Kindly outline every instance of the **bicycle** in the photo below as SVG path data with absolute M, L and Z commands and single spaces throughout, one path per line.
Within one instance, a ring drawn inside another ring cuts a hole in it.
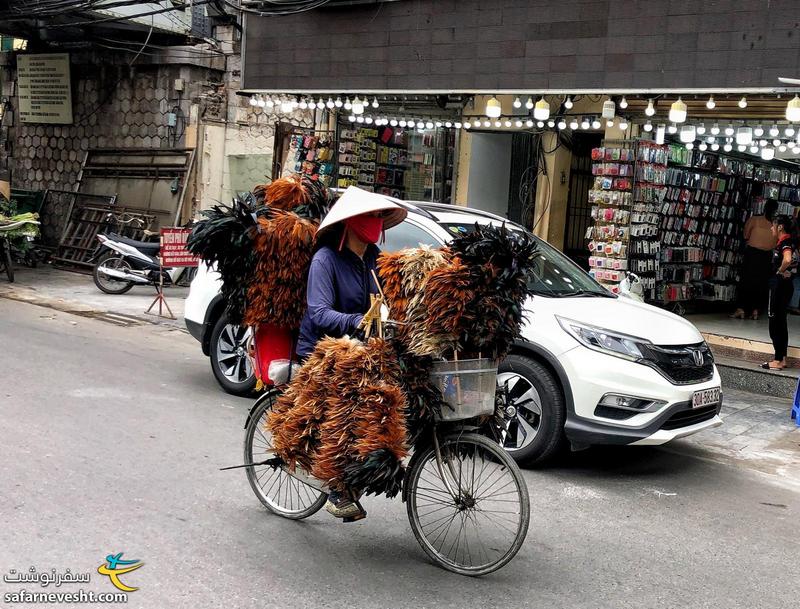
M 411 457 L 406 470 L 401 496 L 406 505 L 412 532 L 424 551 L 433 562 L 450 571 L 469 576 L 486 575 L 504 566 L 516 555 L 525 539 L 529 525 L 530 511 L 528 491 L 518 466 L 496 441 L 480 434 L 476 412 L 487 413 L 487 400 L 483 399 L 483 405 L 465 404 L 453 412 L 442 413 L 427 433 L 427 439 Z M 301 520 L 314 514 L 324 506 L 328 496 L 324 486 L 301 470 L 290 471 L 275 458 L 270 434 L 266 428 L 266 417 L 282 390 L 272 389 L 258 399 L 251 409 L 245 424 L 244 459 L 248 481 L 259 500 L 272 513 L 293 520 Z M 494 391 L 490 397 L 494 410 Z

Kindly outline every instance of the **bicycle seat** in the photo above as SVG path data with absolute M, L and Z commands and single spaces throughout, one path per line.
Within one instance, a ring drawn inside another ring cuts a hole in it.
M 139 241 L 127 238 L 114 233 L 107 233 L 106 236 L 110 239 L 136 248 L 144 253 L 153 254 L 157 253 L 160 248 L 160 242 L 158 241 L 151 242 Z

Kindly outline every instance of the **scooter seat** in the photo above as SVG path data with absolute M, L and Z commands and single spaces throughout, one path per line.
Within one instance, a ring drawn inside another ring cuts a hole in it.
M 136 248 L 142 252 L 152 256 L 160 250 L 160 241 L 151 241 L 149 242 L 133 240 L 113 233 L 107 233 L 106 236 L 110 239 Z

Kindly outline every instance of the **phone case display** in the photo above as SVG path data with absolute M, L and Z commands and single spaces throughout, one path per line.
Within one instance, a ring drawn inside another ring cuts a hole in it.
M 453 162 L 455 155 L 455 131 L 441 128 L 422 131 L 384 126 L 377 128 L 355 126 L 351 123 L 339 123 L 338 176 L 336 183 L 339 188 L 355 185 L 361 188 L 400 199 L 445 202 L 450 202 L 452 190 Z
M 407 173 L 405 185 L 407 198 L 413 200 L 432 200 L 435 178 L 435 169 L 437 157 L 436 136 L 436 131 L 417 132 L 413 131 L 408 133 L 408 162 L 413 170 Z
M 633 205 L 631 213 L 630 226 L 629 270 L 639 277 L 647 300 L 657 300 L 657 285 L 661 276 L 660 258 L 661 246 L 659 235 L 660 213 L 666 190 L 665 186 L 668 157 L 668 147 L 648 141 L 640 141 L 635 145 L 636 159 L 634 175 Z
M 667 171 L 667 188 L 661 212 L 661 228 L 663 276 L 661 295 L 664 302 L 691 300 L 731 301 L 735 298 L 742 244 L 742 230 L 754 192 L 754 182 L 748 176 L 755 175 L 753 163 L 697 152 L 689 156 L 690 167 L 670 167 Z
M 409 162 L 405 132 L 401 130 L 385 130 L 382 134 L 377 149 L 378 153 L 376 183 L 376 192 L 397 198 L 404 199 L 408 198 L 405 193 L 406 181 L 406 173 L 409 168 Z
M 286 166 L 293 173 L 301 173 L 319 180 L 327 185 L 331 184 L 334 167 L 334 152 L 333 143 L 329 135 L 293 134 L 289 137 L 289 148 Z
M 587 230 L 588 247 L 590 251 L 589 263 L 590 267 L 589 273 L 609 290 L 615 293 L 619 293 L 619 283 L 625 278 L 629 263 L 628 256 L 635 156 L 635 151 L 632 146 L 620 145 L 592 149 L 592 172 L 595 177 L 592 189 L 588 193 L 593 223 Z
M 340 189 L 353 185 L 369 191 L 375 191 L 375 182 L 377 162 L 377 140 L 378 130 L 373 128 L 349 128 L 340 130 L 338 152 L 338 159 L 339 169 L 337 185 Z

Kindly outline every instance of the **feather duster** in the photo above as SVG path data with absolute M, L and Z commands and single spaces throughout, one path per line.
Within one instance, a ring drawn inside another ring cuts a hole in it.
M 467 266 L 458 258 L 454 258 L 449 264 L 440 267 L 430 273 L 424 287 L 420 303 L 409 320 L 411 326 L 409 348 L 414 355 L 442 357 L 448 350 L 460 349 L 463 330 L 475 313 L 473 309 L 476 288 L 480 281 L 474 268 Z
M 259 206 L 255 197 L 249 194 L 244 197 L 234 199 L 230 206 L 216 205 L 209 210 L 202 212 L 205 218 L 196 223 L 188 240 L 187 247 L 190 252 L 200 257 L 209 267 L 213 265 L 220 274 L 222 281 L 221 293 L 227 303 L 230 322 L 237 324 L 242 323 L 245 307 L 246 293 L 254 268 L 253 237 L 255 232 L 256 216 L 264 213 L 265 209 Z
M 255 262 L 253 275 L 247 293 L 247 306 L 244 318 L 245 324 L 271 323 L 287 329 L 298 329 L 305 311 L 306 303 L 305 295 L 308 271 L 313 254 L 314 238 L 318 224 L 312 220 L 305 219 L 292 212 L 271 209 L 268 215 L 258 219 L 258 230 L 254 239 Z
M 523 303 L 531 293 L 529 285 L 537 244 L 528 233 L 512 231 L 503 226 L 476 225 L 474 231 L 455 238 L 450 245 L 453 252 L 468 266 L 472 268 L 473 276 L 477 281 L 474 286 L 474 303 L 470 308 L 475 314 L 464 317 L 459 341 L 467 351 L 480 351 L 495 359 L 502 359 L 508 353 L 514 340 L 518 337 L 523 319 Z
M 286 211 L 292 211 L 303 218 L 321 220 L 328 210 L 332 202 L 330 192 L 322 183 L 305 175 L 295 173 L 295 175 L 277 179 L 265 189 L 266 204 L 271 208 Z
M 420 310 L 425 284 L 432 271 L 447 264 L 449 257 L 449 251 L 445 249 L 434 249 L 427 246 L 405 249 L 397 253 L 381 254 L 378 260 L 378 267 L 389 306 L 390 319 L 404 323 L 396 335 L 401 342 L 408 344 L 412 333 L 416 330 L 418 335 L 425 331 L 422 327 L 426 314 Z
M 406 400 L 400 386 L 400 366 L 390 342 L 380 339 L 371 339 L 365 344 L 350 338 L 335 339 L 327 338 L 321 341 L 283 395 L 278 400 L 267 420 L 267 428 L 271 431 L 276 452 L 290 468 L 301 466 L 332 489 L 340 490 L 354 481 L 358 482 L 357 489 L 371 493 L 397 494 L 402 478 L 402 460 L 408 453 L 405 422 Z

